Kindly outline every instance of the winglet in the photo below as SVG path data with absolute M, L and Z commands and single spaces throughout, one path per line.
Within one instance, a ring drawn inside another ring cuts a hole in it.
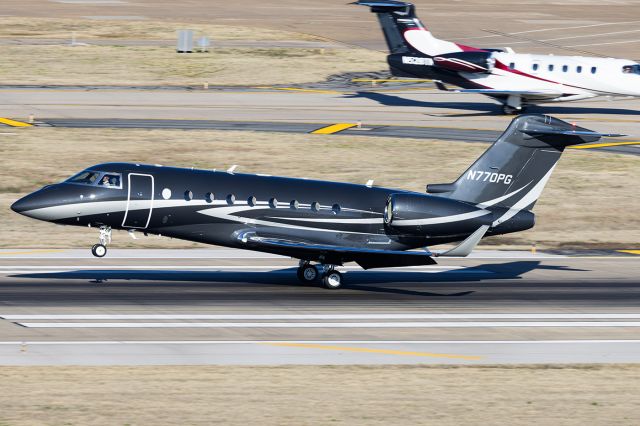
M 469 255 L 477 245 L 484 236 L 489 228 L 489 225 L 483 225 L 473 233 L 457 246 L 449 250 L 442 252 L 436 252 L 432 253 L 436 256 L 451 257 L 465 257 Z

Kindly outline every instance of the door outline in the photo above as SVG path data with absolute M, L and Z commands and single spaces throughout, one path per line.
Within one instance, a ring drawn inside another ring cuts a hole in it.
M 129 173 L 128 176 L 128 191 L 126 207 L 125 213 L 122 224 L 122 227 L 140 229 L 146 229 L 149 225 L 152 212 L 153 208 L 154 201 L 155 187 L 154 176 L 149 174 Z M 136 226 L 129 226 L 125 225 L 128 216 L 130 203 L 131 191 L 132 186 L 131 183 L 131 176 L 136 176 L 151 177 L 151 198 L 149 201 L 149 211 L 146 223 L 144 227 Z

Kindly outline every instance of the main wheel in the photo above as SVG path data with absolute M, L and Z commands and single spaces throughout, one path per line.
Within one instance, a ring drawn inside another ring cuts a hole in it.
M 324 287 L 328 289 L 337 289 L 341 287 L 342 283 L 342 275 L 339 271 L 332 270 L 325 275 L 322 280 Z
M 297 275 L 299 280 L 305 283 L 310 283 L 314 281 L 318 278 L 319 274 L 318 269 L 313 265 L 305 264 L 299 267 L 297 271 Z
M 107 252 L 107 247 L 101 244 L 96 244 L 92 247 L 91 251 L 94 256 L 100 258 L 105 256 Z
M 524 112 L 524 108 L 520 107 L 521 108 L 517 108 L 507 105 L 503 105 L 502 109 L 504 114 L 507 115 L 517 115 L 523 112 Z

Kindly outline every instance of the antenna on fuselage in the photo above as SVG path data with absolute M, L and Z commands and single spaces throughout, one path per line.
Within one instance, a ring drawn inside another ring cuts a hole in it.
M 366 182 L 366 187 L 371 188 L 373 187 L 374 180 L 372 179 L 371 179 Z
M 228 170 L 227 168 L 227 173 L 232 174 L 234 174 L 235 169 L 239 166 L 237 165 L 232 165 Z

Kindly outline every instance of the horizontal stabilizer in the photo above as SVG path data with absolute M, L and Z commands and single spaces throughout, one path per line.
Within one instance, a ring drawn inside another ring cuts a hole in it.
M 489 225 L 483 225 L 477 230 L 463 241 L 457 246 L 449 250 L 443 252 L 439 252 L 433 253 L 437 256 L 442 257 L 465 257 L 469 255 L 478 244 L 484 236 L 489 228 Z
M 524 133 L 531 135 L 554 135 L 577 136 L 582 136 L 605 137 L 623 137 L 628 135 L 623 134 L 611 133 L 602 133 L 586 130 L 558 130 L 550 129 L 540 130 L 532 129 L 530 130 L 523 130 L 523 134 Z

